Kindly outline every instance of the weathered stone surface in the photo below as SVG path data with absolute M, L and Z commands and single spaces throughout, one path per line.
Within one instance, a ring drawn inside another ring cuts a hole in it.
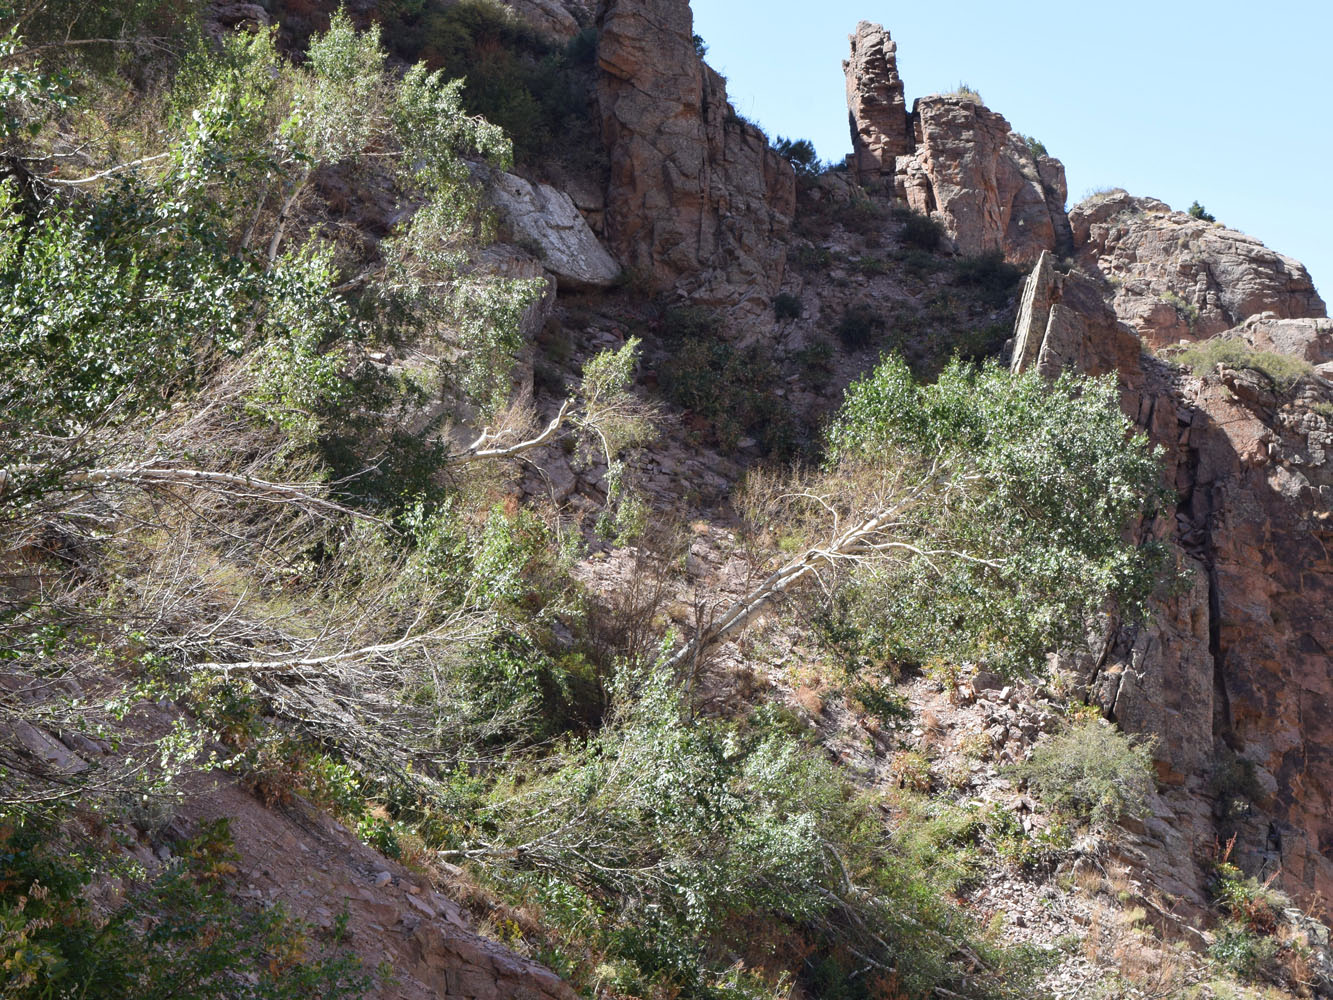
M 543 33 L 556 38 L 567 39 L 576 35 L 592 22 L 592 3 L 581 0 L 503 0 L 516 15 Z
M 1333 360 L 1333 319 L 1280 319 L 1270 313 L 1264 313 L 1250 318 L 1228 334 L 1241 337 L 1254 349 L 1293 356 L 1315 365 L 1325 364 Z
M 1070 243 L 1067 220 L 1063 208 L 1067 190 L 1063 164 L 1047 155 L 1035 154 L 1002 116 L 968 98 L 949 96 L 918 99 L 913 112 L 915 152 L 896 161 L 896 189 L 913 210 L 937 217 L 944 225 L 959 252 L 970 256 L 1000 250 L 1012 263 L 1031 264 L 1047 249 L 1065 253 Z
M 609 287 L 621 275 L 620 267 L 598 240 L 569 195 L 546 184 L 534 184 L 516 175 L 495 171 L 485 179 L 487 197 L 515 238 L 533 246 L 542 264 L 566 286 L 576 289 Z
M 882 26 L 862 20 L 850 38 L 851 55 L 843 62 L 853 146 L 852 169 L 859 182 L 863 184 L 894 175 L 896 157 L 911 153 L 914 146 L 909 126 L 903 83 L 897 69 L 896 44 Z
M 936 217 L 945 227 L 959 252 L 971 256 L 1000 250 L 1013 263 L 1032 264 L 1045 249 L 1067 254 L 1073 249 L 1065 207 L 1067 187 L 1062 163 L 1029 147 L 1004 118 L 975 101 L 961 96 L 934 96 L 918 100 L 909 116 L 896 60 L 896 45 L 881 25 L 861 21 L 851 39 L 850 57 L 843 63 L 853 147 L 851 170 L 861 184 L 891 181 L 894 193 L 916 211 Z
M 612 248 L 622 263 L 658 284 L 688 295 L 697 303 L 730 310 L 734 320 L 761 319 L 784 275 L 787 236 L 795 206 L 795 177 L 791 166 L 771 148 L 761 131 L 738 118 L 727 101 L 724 79 L 701 62 L 694 48 L 692 15 L 687 0 L 608 0 L 601 13 L 599 104 L 611 171 L 606 208 L 606 230 Z
M 476 934 L 460 905 L 434 889 L 428 880 L 370 850 L 335 821 L 297 801 L 282 809 L 270 809 L 218 772 L 192 777 L 176 823 L 190 829 L 199 824 L 227 818 L 239 861 L 240 896 L 267 906 L 280 901 L 291 915 L 327 932 L 345 911 L 347 941 L 369 971 L 387 961 L 394 973 L 390 983 L 377 979 L 372 995 L 391 1000 L 575 1000 L 575 993 L 550 970 Z
M 1066 369 L 1093 375 L 1136 370 L 1140 346 L 1133 331 L 1121 324 L 1102 298 L 1100 288 L 1092 281 L 1076 273 L 1062 274 L 1055 269 L 1052 255 L 1045 250 L 1025 283 L 1015 327 L 1011 366 L 1015 373 L 1034 367 L 1045 376 L 1053 377 Z
M 241 0 L 212 0 L 204 11 L 203 21 L 204 29 L 210 36 L 219 39 L 227 32 L 238 29 L 267 27 L 270 23 L 270 16 L 263 6 Z
M 1156 199 L 1134 197 L 1120 190 L 1090 198 L 1069 212 L 1078 263 L 1093 273 L 1100 271 L 1113 286 L 1112 304 L 1120 318 L 1134 326 L 1150 347 L 1209 337 L 1238 325 L 1252 315 L 1271 311 L 1278 319 L 1321 318 L 1327 313 L 1306 269 L 1298 261 L 1267 249 L 1260 241 L 1242 233 L 1174 211 Z

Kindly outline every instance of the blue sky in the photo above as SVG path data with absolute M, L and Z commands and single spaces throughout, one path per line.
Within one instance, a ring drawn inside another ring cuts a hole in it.
M 1185 209 L 1197 198 L 1222 222 L 1255 236 L 1272 248 L 1305 262 L 1325 299 L 1333 299 L 1333 10 L 1330 0 L 1299 0 L 1262 4 L 1176 0 L 1014 5 L 983 0 L 904 4 L 872 0 L 692 0 L 696 30 L 709 45 L 708 62 L 729 78 L 729 96 L 740 113 L 760 123 L 771 134 L 812 140 L 823 159 L 839 159 L 850 151 L 841 61 L 848 51 L 847 37 L 860 19 L 884 23 L 896 41 L 908 100 L 968 83 L 1018 131 L 1039 138 L 1067 167 L 1071 206 L 1092 190 L 1114 185 Z

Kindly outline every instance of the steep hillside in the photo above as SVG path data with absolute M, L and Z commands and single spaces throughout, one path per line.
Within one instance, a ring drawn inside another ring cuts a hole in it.
M 1118 190 L 1068 209 L 1064 165 L 970 91 L 908 100 L 889 31 L 861 21 L 844 62 L 852 155 L 834 165 L 738 116 L 694 31 L 688 0 L 463 0 L 96 5 L 51 2 L 0 17 L 0 413 L 0 981 L 13 997 L 688 998 L 702 1000 L 1332 996 L 1333 736 L 1330 726 L 1333 329 L 1306 269 L 1245 234 Z

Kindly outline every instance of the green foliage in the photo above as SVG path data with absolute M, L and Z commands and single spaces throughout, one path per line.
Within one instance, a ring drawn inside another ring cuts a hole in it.
M 832 219 L 849 231 L 864 236 L 872 236 L 882 231 L 889 212 L 880 202 L 861 195 L 855 195 L 847 201 L 834 203 L 830 210 Z
M 792 261 L 798 269 L 805 271 L 819 271 L 827 269 L 832 263 L 832 253 L 826 248 L 805 244 L 801 244 L 792 253 Z
M 1105 829 L 1125 815 L 1138 816 L 1143 813 L 1153 786 L 1152 741 L 1135 740 L 1100 720 L 1089 720 L 1075 725 L 1036 746 L 1029 760 L 1018 768 L 1018 772 L 1036 791 L 1045 803 L 1094 828 Z
M 1019 282 L 1023 275 L 1020 269 L 1004 260 L 1003 251 L 995 251 L 983 255 L 959 258 L 955 263 L 955 282 L 959 285 L 972 290 L 987 304 L 999 308 L 1012 302 Z
M 25 136 L 34 137 L 39 133 L 45 120 L 55 113 L 69 106 L 74 101 L 69 73 L 58 70 L 48 70 L 41 67 L 29 68 L 13 64 L 25 49 L 21 39 L 12 28 L 7 35 L 0 37 L 0 142 L 7 143 Z
M 779 372 L 770 352 L 756 344 L 741 350 L 722 337 L 719 317 L 705 310 L 684 308 L 667 311 L 663 319 L 663 335 L 671 346 L 672 365 L 661 373 L 661 386 L 669 399 L 706 420 L 713 434 L 724 447 L 734 448 L 743 436 L 753 435 L 767 454 L 788 458 L 798 449 L 800 433 L 787 405 L 772 392 L 779 384 Z
M 1106 613 L 1106 600 L 1115 599 L 1129 617 L 1141 614 L 1163 561 L 1158 548 L 1126 541 L 1126 531 L 1145 513 L 1151 516 L 1160 493 L 1160 462 L 1141 435 L 1132 437 L 1112 380 L 1063 376 L 1051 384 L 1033 373 L 1016 376 L 990 364 L 977 369 L 954 361 L 933 385 L 917 385 L 904 362 L 893 356 L 849 388 L 843 408 L 828 431 L 828 469 L 843 478 L 886 468 L 929 484 L 900 513 L 902 542 L 942 554 L 937 558 L 903 549 L 900 557 L 854 577 L 862 615 L 883 622 L 889 654 L 902 662 L 923 662 L 935 656 L 956 662 L 988 662 L 1000 670 L 1041 669 L 1047 650 L 1085 642 L 1087 623 Z M 966 553 L 968 558 L 946 558 L 948 553 Z
M 872 346 L 879 338 L 886 326 L 883 316 L 871 305 L 865 302 L 850 303 L 833 331 L 847 350 L 859 350 Z
M 778 320 L 795 319 L 800 318 L 803 308 L 801 300 L 798 296 L 784 292 L 774 298 L 773 303 L 774 314 Z
M 127 175 L 77 205 L 48 204 L 30 226 L 22 223 L 15 193 L 6 188 L 0 210 L 7 224 L 0 232 L 0 361 L 6 374 L 0 387 L 8 417 L 25 426 L 54 430 L 96 416 L 112 405 L 138 412 L 161 407 L 174 394 L 193 387 L 227 360 L 247 352 L 256 379 L 250 400 L 258 413 L 310 438 L 347 397 L 346 355 L 366 335 L 349 298 L 335 289 L 341 278 L 333 245 L 314 241 L 282 253 L 283 220 L 279 222 L 265 258 L 249 252 L 233 227 L 253 209 L 254 192 L 281 184 L 284 197 L 295 200 L 314 167 L 354 161 L 387 144 L 399 155 L 404 184 L 425 202 L 383 245 L 382 284 L 370 287 L 387 312 L 454 318 L 464 350 L 452 373 L 455 386 L 492 408 L 508 393 L 508 356 L 515 346 L 516 322 L 534 289 L 511 282 L 458 280 L 467 260 L 458 237 L 471 223 L 475 202 L 459 152 L 474 149 L 503 161 L 508 145 L 494 128 L 464 115 L 455 85 L 415 67 L 399 83 L 390 82 L 374 32 L 359 36 L 344 18 L 335 18 L 329 32 L 313 41 L 305 70 L 282 65 L 267 34 L 232 37 L 223 53 L 190 71 L 200 104 L 172 139 L 167 172 L 152 180 Z M 452 295 L 439 295 L 440 279 L 452 279 Z M 380 104 L 390 123 L 371 111 Z
M 1048 150 L 1044 143 L 1034 137 L 1028 136 L 1019 136 L 1033 158 L 1038 159 L 1049 156 Z
M 903 242 L 909 246 L 923 251 L 934 252 L 939 250 L 945 234 L 942 225 L 933 217 L 910 211 L 902 211 L 897 214 L 902 224 L 899 235 Z
M 1200 377 L 1212 374 L 1218 365 L 1255 371 L 1266 375 L 1278 391 L 1289 392 L 1299 380 L 1312 372 L 1312 367 L 1302 359 L 1294 356 L 1253 349 L 1241 339 L 1222 336 L 1198 342 L 1183 348 L 1172 348 L 1162 351 L 1163 356 L 1190 369 Z
M 247 912 L 227 896 L 234 870 L 225 821 L 174 847 L 177 856 L 153 876 L 126 864 L 103 869 L 92 852 L 76 852 L 56 846 L 63 839 L 52 815 L 15 818 L 0 831 L 0 965 L 6 973 L 5 996 L 20 1000 L 85 997 L 130 998 L 137 1000 L 288 1000 L 363 997 L 373 982 L 336 940 L 316 946 L 309 930 L 285 915 L 280 907 Z M 105 918 L 94 912 L 83 894 L 93 882 L 119 876 L 124 887 L 123 901 Z
M 1216 931 L 1214 940 L 1209 949 L 1209 957 L 1232 975 L 1244 980 L 1254 980 L 1271 977 L 1278 964 L 1279 943 L 1273 937 L 1257 934 L 1242 924 L 1228 921 L 1223 923 Z
M 696 33 L 692 35 L 692 41 L 695 52 L 700 59 L 704 58 L 708 51 L 708 46 L 702 36 Z
M 1184 320 L 1191 333 L 1195 331 L 1199 316 L 1199 307 L 1172 291 L 1168 291 L 1162 296 L 1162 300 L 1173 307 L 1180 318 Z
M 578 35 L 562 48 L 556 46 L 502 5 L 488 0 L 464 0 L 458 3 L 397 4 L 385 21 L 389 47 L 411 61 L 418 59 L 450 76 L 464 79 L 460 97 L 467 111 L 499 126 L 513 140 L 515 159 L 529 165 L 553 155 L 575 160 L 586 166 L 602 166 L 596 159 L 601 148 L 593 102 L 591 67 L 595 58 L 596 32 L 593 28 Z
M 791 164 L 799 177 L 812 177 L 821 172 L 821 165 L 815 147 L 809 140 L 801 139 L 794 140 L 779 135 L 774 144 L 774 149 Z
M 803 384 L 819 389 L 827 385 L 833 375 L 833 346 L 828 340 L 820 338 L 814 340 L 800 349 L 792 356 L 799 369 Z
M 1208 212 L 1196 199 L 1188 209 L 1188 214 L 1196 219 L 1209 222 L 1217 222 L 1215 216 Z
M 827 994 L 862 998 L 857 985 L 858 954 L 897 968 L 903 989 L 914 995 L 938 986 L 958 986 L 965 972 L 955 964 L 956 943 L 974 933 L 969 921 L 941 895 L 950 874 L 920 865 L 923 858 L 952 856 L 967 836 L 949 817 L 923 835 L 913 831 L 900 845 L 884 844 L 879 809 L 854 791 L 821 753 L 793 738 L 792 727 L 774 712 L 760 712 L 743 728 L 700 716 L 691 717 L 675 678 L 657 670 L 643 677 L 619 677 L 612 721 L 585 744 L 568 746 L 537 775 L 497 787 L 471 842 L 483 842 L 492 879 L 503 891 L 540 907 L 547 927 L 605 952 L 604 968 L 639 990 L 652 983 L 690 997 L 735 997 L 734 969 L 741 965 L 773 967 L 762 956 L 787 954 L 799 940 L 816 956 L 793 970 L 799 983 Z M 989 969 L 979 974 L 989 987 L 1002 983 L 1019 996 L 1025 980 L 1008 964 L 1013 958 L 987 950 Z M 939 847 L 916 846 L 924 835 L 933 837 Z

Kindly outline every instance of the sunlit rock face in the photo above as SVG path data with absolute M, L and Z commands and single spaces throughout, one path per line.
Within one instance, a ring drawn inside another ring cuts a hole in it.
M 727 100 L 725 81 L 702 61 L 694 46 L 692 15 L 687 0 L 609 0 L 599 18 L 599 96 L 603 133 L 611 164 L 606 204 L 606 230 L 613 250 L 624 265 L 657 285 L 686 293 L 695 303 L 728 310 L 734 319 L 762 318 L 784 275 L 787 237 L 795 209 L 795 176 L 790 164 L 774 151 L 761 131 L 737 116 Z
M 1209 337 L 1236 326 L 1256 314 L 1270 313 L 1277 319 L 1323 318 L 1327 312 L 1306 268 L 1298 261 L 1268 249 L 1256 238 L 1172 209 L 1163 202 L 1115 190 L 1091 197 L 1071 210 L 1070 219 L 1078 263 L 1091 273 L 1101 273 L 1110 284 L 1113 306 L 1120 317 L 1134 326 L 1148 345 L 1157 346 Z
M 915 211 L 935 217 L 944 226 L 958 253 L 971 256 L 998 251 L 1015 264 L 1033 264 L 1044 250 L 1068 254 L 1071 243 L 1065 208 L 1067 189 L 1063 164 L 1013 131 L 1007 120 L 968 95 L 933 96 L 919 99 L 908 113 L 896 59 L 896 45 L 882 26 L 862 21 L 850 39 L 851 55 L 844 63 L 853 152 L 850 166 L 861 185 L 886 187 Z

